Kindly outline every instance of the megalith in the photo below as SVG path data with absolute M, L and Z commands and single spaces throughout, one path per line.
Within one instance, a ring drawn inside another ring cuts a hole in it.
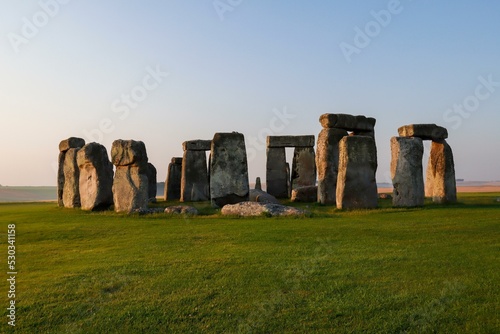
M 377 207 L 378 197 L 375 175 L 377 167 L 377 155 L 375 141 L 372 137 L 366 136 L 346 136 L 341 139 L 339 143 L 339 164 L 336 195 L 336 200 L 337 208 L 342 209 L 373 208 Z
M 180 200 L 181 202 L 192 201 L 206 201 L 210 199 L 209 186 L 209 177 L 207 167 L 206 151 L 211 149 L 211 140 L 191 140 L 183 143 L 184 155 L 183 154 L 181 173 L 181 189 Z
M 266 192 L 278 198 L 288 198 L 288 185 L 286 165 L 286 161 L 285 148 L 281 147 L 276 148 L 274 147 L 268 147 L 266 154 L 267 158 L 266 167 Z
M 65 171 L 65 164 L 67 152 L 71 149 L 79 149 L 85 145 L 85 139 L 74 137 L 69 138 L 61 141 L 59 145 L 58 172 L 57 177 L 57 190 L 58 206 L 63 207 L 65 206 L 70 207 L 75 207 L 79 206 L 79 192 L 78 188 L 79 178 L 79 169 L 74 166 L 76 163 L 76 152 L 71 153 L 72 158 L 69 159 L 66 165 L 69 169 Z M 64 202 L 64 195 L 65 189 L 71 193 L 66 194 L 66 205 Z M 66 185 L 66 176 L 68 180 Z
M 451 148 L 445 140 L 441 142 L 432 141 L 430 155 L 428 163 L 426 179 L 427 185 L 427 195 L 432 198 L 433 201 L 439 203 L 453 203 L 457 201 L 455 172 L 453 154 Z
M 148 162 L 147 167 L 148 188 L 148 201 L 151 202 L 156 202 L 157 186 L 157 171 L 154 165 L 153 164 Z
M 148 191 L 149 187 L 148 180 L 148 159 L 145 144 L 141 141 L 119 139 L 114 141 L 112 145 L 111 155 L 113 164 L 116 166 L 116 170 L 112 188 L 113 190 L 114 207 L 116 212 L 130 213 L 136 211 L 146 210 L 148 202 Z
M 316 182 L 316 171 L 315 156 L 315 152 L 313 147 L 295 147 L 294 152 L 292 163 L 291 180 L 291 188 L 292 190 L 300 187 L 315 186 Z
M 422 161 L 423 153 L 423 143 L 421 138 L 415 137 L 391 137 L 391 175 L 393 186 L 393 206 L 398 207 L 412 207 L 424 205 L 424 187 Z
M 318 183 L 318 193 L 317 198 L 319 203 L 324 204 L 336 204 L 336 193 L 339 159 L 339 142 L 343 137 L 349 135 L 346 130 L 334 128 L 323 128 L 319 134 L 316 149 L 316 160 Z
M 102 145 L 97 143 L 89 143 L 82 147 L 77 154 L 77 162 L 79 169 L 79 187 L 81 206 L 82 210 L 102 210 L 106 209 L 113 204 L 113 195 L 112 191 L 113 177 L 113 166 L 109 160 L 106 148 Z
M 210 196 L 213 207 L 222 207 L 227 204 L 233 204 L 249 200 L 249 186 L 247 158 L 244 135 L 236 132 L 230 133 L 216 133 L 211 144 L 210 188 Z
M 75 208 L 81 206 L 79 189 L 79 174 L 80 176 L 79 168 L 77 162 L 77 154 L 80 148 L 70 148 L 66 153 L 64 161 L 64 165 L 63 170 L 64 174 L 63 203 L 64 207 L 69 208 Z
M 164 192 L 164 198 L 167 202 L 167 200 L 179 200 L 181 193 L 181 187 L 182 165 L 182 157 L 173 157 L 170 162 L 168 166 L 167 179 L 166 177 Z

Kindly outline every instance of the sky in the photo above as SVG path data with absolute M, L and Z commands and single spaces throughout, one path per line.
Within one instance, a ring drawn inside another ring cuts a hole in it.
M 101 143 L 110 151 L 114 139 L 142 140 L 146 145 L 149 159 L 158 169 L 158 181 L 164 181 L 171 157 L 182 156 L 182 142 L 195 139 L 212 139 L 216 132 L 242 132 L 245 136 L 251 183 L 258 176 L 265 180 L 265 137 L 269 135 L 317 135 L 321 130 L 319 115 L 326 113 L 342 113 L 374 117 L 378 155 L 377 182 L 390 182 L 390 139 L 401 125 L 416 123 L 434 123 L 449 129 L 448 141 L 454 152 L 456 177 L 471 181 L 500 180 L 500 2 L 492 0 L 468 1 L 392 0 L 350 1 L 193 0 L 189 1 L 65 0 L 3 1 L 0 16 L 0 184 L 12 186 L 56 185 L 58 142 L 71 136 Z M 426 142 L 424 154 L 428 155 L 430 145 Z M 287 149 L 289 160 L 293 150 Z

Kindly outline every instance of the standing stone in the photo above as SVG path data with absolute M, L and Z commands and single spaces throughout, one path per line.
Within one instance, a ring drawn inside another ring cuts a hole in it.
M 82 147 L 77 154 L 77 162 L 80 174 L 79 179 L 79 186 L 81 206 L 82 210 L 101 210 L 106 209 L 113 204 L 113 195 L 112 191 L 113 175 L 113 166 L 109 160 L 106 148 L 102 145 L 97 143 L 89 143 Z
M 287 193 L 287 197 L 285 198 L 290 198 L 291 196 L 292 189 L 291 182 L 291 175 L 290 164 L 288 163 L 286 163 L 286 175 Z
M 146 210 L 148 202 L 148 159 L 145 145 L 142 141 L 126 140 L 115 140 L 112 145 L 111 154 L 113 163 L 116 167 L 116 171 L 113 183 L 113 195 L 115 211 L 129 213 L 136 211 Z
M 216 133 L 212 141 L 211 152 L 211 161 L 210 192 L 212 205 L 216 207 L 222 207 L 227 204 L 233 204 L 249 200 L 249 187 L 247 157 L 244 138 L 243 134 L 235 132 L 230 133 Z
M 261 182 L 261 178 L 259 177 L 256 178 L 255 189 L 258 190 L 262 190 Z
M 441 142 L 432 142 L 429 160 L 427 169 L 426 184 L 426 190 L 435 203 L 453 203 L 457 201 L 455 172 L 453 154 L 451 148 L 445 140 Z
M 366 136 L 348 136 L 342 138 L 339 143 L 339 167 L 337 183 L 336 202 L 337 208 L 342 209 L 369 208 L 373 208 L 377 207 L 378 196 L 375 175 L 377 167 L 377 155 L 375 142 L 373 138 Z
M 336 194 L 339 159 L 339 142 L 343 137 L 348 135 L 348 131 L 341 129 L 329 128 L 325 128 L 319 133 L 318 138 L 316 154 L 316 160 L 318 180 L 318 202 L 322 204 L 336 204 Z
M 181 191 L 180 202 L 195 201 L 209 201 L 209 180 L 208 176 L 206 155 L 205 151 L 199 150 L 185 150 L 184 153 L 182 162 Z
M 391 175 L 393 186 L 393 206 L 398 207 L 412 207 L 424 205 L 424 193 L 423 170 L 422 166 L 423 146 L 422 138 L 414 137 L 410 138 L 400 137 L 391 137 Z
M 292 163 L 291 186 L 292 190 L 301 187 L 314 186 L 316 182 L 316 174 L 315 153 L 313 147 L 296 147 L 294 150 L 294 154 Z
M 168 172 L 166 182 L 165 180 L 164 197 L 165 201 L 170 200 L 179 200 L 181 193 L 181 187 L 182 165 L 182 157 L 175 157 L 171 159 L 171 162 L 168 167 Z
M 80 198 L 79 185 L 79 174 L 80 176 L 79 168 L 77 162 L 77 154 L 80 148 L 70 148 L 66 152 L 63 169 L 64 175 L 63 199 L 63 203 L 64 207 L 69 208 L 75 208 L 81 206 Z
M 57 186 L 57 190 L 58 206 L 62 207 L 64 206 L 63 197 L 65 182 L 64 167 L 66 152 L 71 148 L 82 148 L 85 144 L 85 140 L 81 138 L 74 137 L 70 137 L 70 138 L 63 140 L 59 143 L 59 153 L 58 163 Z
M 147 165 L 148 191 L 148 201 L 151 202 L 156 202 L 157 186 L 157 171 L 153 164 L 149 163 Z
M 267 147 L 267 155 L 266 166 L 266 192 L 278 198 L 288 198 L 288 189 L 287 184 L 290 177 L 287 177 L 286 164 L 286 153 L 284 147 L 274 148 Z

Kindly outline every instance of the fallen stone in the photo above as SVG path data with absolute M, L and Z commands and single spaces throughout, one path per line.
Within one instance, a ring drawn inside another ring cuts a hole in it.
M 182 206 L 172 206 L 165 208 L 164 212 L 168 214 L 179 214 L 194 215 L 198 215 L 198 213 L 199 213 L 197 209 L 191 206 L 184 206 L 180 205 Z
M 313 147 L 315 143 L 314 135 L 303 135 L 299 136 L 267 136 L 267 147 L 270 148 L 299 147 Z
M 157 186 L 157 171 L 153 164 L 149 163 L 147 165 L 148 191 L 148 201 L 151 202 L 156 202 Z
M 324 204 L 336 204 L 336 194 L 339 159 L 339 141 L 344 137 L 348 135 L 347 131 L 342 129 L 326 128 L 319 133 L 318 137 L 316 153 L 316 160 L 318 183 L 318 191 L 317 198 L 319 203 Z
M 391 175 L 393 186 L 393 206 L 398 207 L 412 207 L 424 205 L 424 187 L 422 163 L 423 151 L 423 146 L 422 139 L 417 137 L 391 137 Z
M 231 215 L 247 217 L 252 216 L 259 216 L 263 215 L 276 216 L 303 216 L 308 214 L 308 212 L 303 210 L 292 207 L 282 205 L 278 204 L 269 204 L 253 202 L 242 202 L 235 204 L 229 204 L 224 206 L 221 210 L 221 215 Z
M 339 143 L 339 169 L 337 182 L 336 203 L 338 209 L 376 208 L 378 199 L 377 188 L 375 176 L 377 165 L 377 155 L 375 143 L 372 137 L 362 136 L 346 136 L 341 139 Z
M 299 187 L 295 189 L 292 190 L 291 197 L 291 201 L 294 202 L 306 202 L 310 203 L 319 201 L 318 200 L 318 187 L 316 186 L 306 186 L 302 187 Z
M 255 189 L 251 189 L 249 195 L 249 197 L 250 201 L 255 202 L 265 203 L 269 203 L 280 204 L 279 200 L 275 197 L 261 190 Z
M 97 143 L 89 143 L 82 147 L 77 154 L 77 162 L 79 169 L 79 187 L 81 207 L 82 210 L 103 210 L 109 208 L 113 203 L 113 194 L 112 190 L 113 178 L 113 166 L 109 160 L 106 148 L 102 145 Z
M 426 184 L 426 196 L 432 197 L 433 202 L 440 203 L 453 203 L 457 201 L 455 172 L 453 154 L 451 148 L 445 140 L 438 142 L 433 141 L 431 145 L 430 155 L 427 169 Z
M 357 116 L 346 114 L 331 114 L 327 113 L 320 116 L 319 120 L 323 128 L 336 128 L 343 129 L 349 131 L 374 131 L 374 127 L 376 122 L 376 118 L 366 117 L 361 115 Z
M 439 126 L 435 124 L 411 124 L 409 125 L 402 126 L 398 128 L 398 132 L 400 137 L 417 137 L 423 140 L 429 140 L 436 141 L 440 142 L 448 138 L 448 133 L 446 128 Z
M 70 149 L 73 148 L 80 148 L 84 146 L 85 144 L 85 140 L 81 138 L 75 137 L 70 137 L 70 138 L 63 140 L 59 143 L 59 151 L 61 152 L 65 152 Z
M 113 141 L 111 152 L 111 159 L 112 163 L 116 166 L 141 166 L 148 163 L 148 158 L 145 145 L 142 141 L 128 140 L 120 140 L 122 139 Z
M 199 151 L 209 151 L 211 148 L 211 140 L 189 140 L 191 141 L 187 141 L 183 142 L 182 146 L 184 151 L 188 150 Z
M 227 204 L 233 204 L 244 201 L 248 201 L 249 197 L 249 191 L 248 168 L 246 151 L 244 137 L 241 133 L 234 132 L 230 133 L 216 133 L 212 141 L 211 154 L 210 183 L 210 196 L 213 207 L 222 207 Z

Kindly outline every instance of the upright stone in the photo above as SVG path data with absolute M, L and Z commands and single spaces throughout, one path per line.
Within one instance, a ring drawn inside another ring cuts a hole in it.
M 58 204 L 60 207 L 64 207 L 63 196 L 65 183 L 64 166 L 66 153 L 69 149 L 74 148 L 82 148 L 85 144 L 85 140 L 81 138 L 74 137 L 70 137 L 70 138 L 63 140 L 59 143 L 59 153 L 58 163 L 57 186 L 57 192 Z M 78 178 L 75 179 L 78 180 Z
M 434 202 L 441 203 L 453 203 L 457 201 L 456 188 L 456 184 L 454 164 L 452 149 L 444 139 L 441 143 L 433 141 L 431 145 L 431 148 L 427 171 L 426 181 L 428 184 L 426 188 Z
M 89 143 L 82 147 L 77 154 L 77 162 L 79 169 L 79 187 L 81 206 L 82 210 L 101 210 L 106 209 L 113 204 L 113 195 L 112 191 L 113 177 L 113 166 L 109 160 L 106 148 L 102 145 L 97 143 Z
M 292 190 L 301 187 L 314 186 L 316 182 L 316 174 L 315 153 L 313 147 L 296 147 L 294 150 L 294 154 L 292 164 L 291 186 Z
M 341 139 L 339 143 L 339 167 L 337 183 L 336 200 L 337 208 L 342 209 L 369 208 L 373 208 L 377 207 L 378 196 L 375 175 L 377 167 L 377 159 L 375 142 L 373 138 L 366 136 L 346 136 Z
M 147 167 L 148 188 L 148 201 L 151 202 L 156 202 L 157 186 L 157 171 L 154 165 L 148 162 Z
M 212 205 L 217 207 L 221 207 L 227 204 L 233 204 L 249 200 L 249 187 L 247 158 L 244 137 L 241 133 L 234 132 L 230 133 L 216 133 L 212 141 L 211 152 L 211 163 L 210 190 Z
M 255 189 L 258 190 L 262 190 L 261 182 L 261 178 L 259 177 L 256 178 Z
M 207 166 L 206 153 L 202 150 L 185 150 L 182 161 L 181 191 L 180 202 L 195 201 L 209 201 L 209 180 Z
M 115 211 L 129 213 L 147 209 L 148 199 L 148 159 L 145 145 L 142 141 L 126 140 L 115 140 L 112 145 L 111 155 L 113 163 L 116 167 L 116 171 L 113 183 L 113 194 Z
M 175 157 L 171 159 L 171 162 L 168 167 L 168 171 L 167 178 L 165 182 L 164 195 L 164 200 L 179 200 L 181 193 L 181 187 L 182 165 L 182 157 Z
M 290 165 L 287 161 L 286 166 L 286 175 L 287 193 L 287 198 L 290 198 L 291 196 L 292 189 L 291 182 L 291 172 Z
M 396 207 L 412 207 L 424 205 L 424 188 L 422 162 L 423 150 L 423 144 L 422 139 L 415 137 L 410 138 L 400 137 L 391 137 L 391 175 L 393 186 L 393 205 Z
M 283 147 L 276 148 L 268 147 L 266 151 L 267 160 L 266 161 L 266 192 L 278 198 L 289 198 L 288 192 L 287 181 L 289 177 L 287 179 L 286 162 L 286 155 L 285 148 Z
M 64 174 L 63 201 L 63 205 L 67 208 L 71 208 L 80 207 L 81 205 L 79 189 L 79 174 L 80 176 L 79 168 L 77 162 L 77 154 L 80 148 L 71 148 L 66 151 L 63 170 Z
M 339 161 L 339 142 L 343 137 L 348 135 L 348 131 L 341 129 L 329 128 L 325 128 L 319 133 L 318 137 L 316 153 L 316 159 L 318 182 L 318 202 L 324 204 L 335 204 Z

